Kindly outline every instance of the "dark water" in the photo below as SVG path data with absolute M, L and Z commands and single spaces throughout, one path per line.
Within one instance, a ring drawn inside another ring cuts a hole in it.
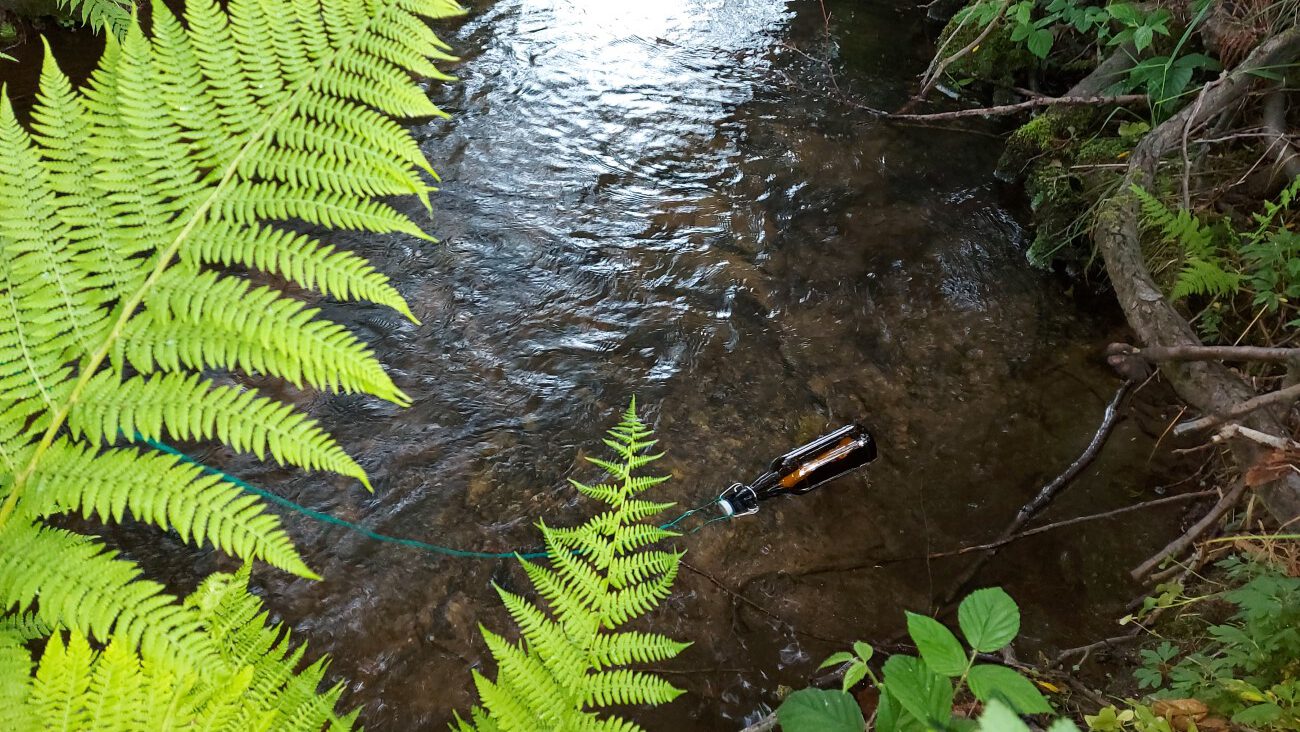
M 455 119 L 415 130 L 445 179 L 431 228 L 444 242 L 436 247 L 395 239 L 341 238 L 393 276 L 424 325 L 416 327 L 380 309 L 329 308 L 371 340 L 415 405 L 404 411 L 363 399 L 319 397 L 309 405 L 371 473 L 376 489 L 235 463 L 242 476 L 381 532 L 492 552 L 536 544 L 535 520 L 572 524 L 588 513 L 564 479 L 598 477 L 582 460 L 634 395 L 658 431 L 674 478 L 660 495 L 693 506 L 825 429 L 858 418 L 877 432 L 883 456 L 868 472 L 803 498 L 766 505 L 758 516 L 711 527 L 682 541 L 691 564 L 767 610 L 761 613 L 690 571 L 649 627 L 696 643 L 662 671 L 690 693 L 662 711 L 635 715 L 653 730 L 737 729 L 771 708 L 780 685 L 803 685 L 821 659 L 855 639 L 886 638 L 899 630 L 904 609 L 925 611 L 962 567 L 957 562 L 881 562 L 989 539 L 1087 443 L 1115 384 L 1096 356 L 1115 320 L 1065 296 L 1062 284 L 1025 265 L 1023 233 L 992 178 L 998 143 L 986 136 L 882 125 L 838 100 L 826 68 L 792 49 L 830 62 L 841 90 L 877 107 L 901 104 L 929 49 L 921 12 L 907 4 L 833 2 L 829 37 L 817 2 L 769 0 L 505 0 L 475 3 L 466 23 L 439 29 L 464 56 L 459 84 L 430 90 Z M 258 575 L 269 605 L 319 651 L 330 652 L 370 730 L 438 729 L 472 701 L 469 669 L 485 663 L 475 624 L 508 627 L 490 583 L 524 586 L 512 563 L 427 556 L 290 516 L 287 521 L 321 583 Z M 1041 536 L 1006 550 L 978 581 L 1006 585 L 1024 605 L 1026 652 L 1114 633 L 1110 622 L 1133 593 L 1121 576 L 1162 538 L 1146 534 L 1150 515 Z M 1146 498 L 1165 467 L 1150 464 L 1153 438 L 1131 419 L 1049 515 L 1074 515 Z M 187 571 L 195 556 L 145 557 Z M 196 565 L 209 570 L 223 561 L 206 554 Z

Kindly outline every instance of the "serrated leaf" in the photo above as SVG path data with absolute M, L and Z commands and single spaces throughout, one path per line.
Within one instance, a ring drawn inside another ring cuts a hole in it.
M 965 672 L 969 662 L 965 651 L 955 635 L 947 628 L 932 618 L 910 612 L 906 614 L 908 632 L 928 667 L 939 674 L 954 678 L 960 676 Z
M 968 644 L 977 651 L 988 653 L 996 651 L 1007 645 L 1018 635 L 1020 627 L 1020 611 L 1014 600 L 1002 588 L 985 588 L 972 593 L 963 600 L 958 609 L 959 625 Z
M 931 725 L 945 723 L 950 716 L 954 691 L 950 680 L 931 671 L 922 660 L 911 656 L 893 655 L 883 665 L 883 683 L 905 711 L 917 719 Z
M 1026 42 L 1029 51 L 1039 59 L 1045 59 L 1048 55 L 1054 43 L 1054 35 L 1050 29 L 1037 29 L 1029 34 Z
M 1003 701 L 1019 714 L 1047 713 L 1052 711 L 1050 704 L 1032 682 L 1014 670 L 1003 666 L 985 664 L 973 666 L 967 678 L 972 692 L 978 700 L 987 702 L 997 700 Z
M 874 649 L 871 644 L 860 641 L 853 642 L 854 653 L 864 662 L 870 661 L 874 654 Z
M 866 677 L 867 671 L 867 667 L 865 663 L 857 662 L 848 668 L 845 673 L 842 683 L 842 689 L 847 692 L 858 684 Z
M 862 732 L 865 727 L 865 720 L 857 703 L 850 694 L 840 691 L 831 691 L 811 688 L 793 692 L 777 710 L 777 718 L 783 732 Z
M 1029 732 L 1030 728 L 1017 716 L 1015 712 L 1001 702 L 995 701 L 989 703 L 980 718 L 980 732 Z

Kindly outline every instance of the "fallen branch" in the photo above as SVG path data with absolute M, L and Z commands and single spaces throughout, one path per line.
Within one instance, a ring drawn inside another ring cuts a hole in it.
M 956 550 L 930 554 L 924 557 L 929 560 L 958 556 L 982 550 L 996 549 L 1021 539 L 1058 529 L 1094 521 L 1106 519 L 1129 513 L 1175 503 L 1216 495 L 1218 491 L 1206 490 L 1166 497 L 1107 511 L 1054 522 L 1030 529 L 989 543 L 966 547 Z
M 1300 360 L 1300 349 L 1292 348 L 1259 347 L 1249 346 L 1204 346 L 1200 345 L 1152 346 L 1140 349 L 1128 344 L 1116 343 L 1107 347 L 1107 355 L 1117 355 L 1138 358 L 1153 362 L 1186 361 L 1241 361 L 1280 362 Z
M 1173 431 L 1175 435 L 1181 435 L 1214 427 L 1229 421 L 1239 419 L 1265 407 L 1280 404 L 1289 404 L 1300 398 L 1300 384 L 1292 386 L 1258 396 L 1236 404 L 1220 412 L 1182 423 L 1176 426 Z
M 1243 479 L 1237 481 L 1229 492 L 1223 496 L 1207 514 L 1187 531 L 1132 571 L 1131 575 L 1134 580 L 1141 581 L 1154 571 L 1167 558 L 1180 556 L 1196 542 L 1198 538 L 1217 524 L 1224 514 L 1238 502 L 1248 487 Z
M 1277 450 L 1300 450 L 1300 444 L 1289 439 L 1267 434 L 1236 424 L 1228 424 L 1211 439 L 1215 443 L 1223 442 L 1238 437 L 1251 440 Z
M 1138 233 L 1139 205 L 1129 186 L 1135 184 L 1150 188 L 1159 159 L 1180 145 L 1184 133 L 1209 125 L 1221 112 L 1237 104 L 1255 86 L 1255 70 L 1287 64 L 1300 54 L 1300 28 L 1293 28 L 1263 41 L 1234 69 L 1225 72 L 1215 84 L 1203 90 L 1198 103 L 1186 107 L 1142 137 L 1130 156 L 1128 169 L 1115 194 L 1099 202 L 1093 233 L 1124 315 L 1141 343 L 1148 347 L 1202 346 L 1186 319 L 1162 296 L 1146 265 Z M 1205 415 L 1220 413 L 1254 396 L 1254 389 L 1221 363 L 1199 362 L 1166 362 L 1160 369 L 1182 400 Z M 1274 516 L 1283 522 L 1300 513 L 1300 478 L 1290 475 L 1258 489 L 1261 499 Z M 1282 424 L 1269 411 L 1255 411 L 1246 417 L 1247 426 L 1264 433 L 1287 434 Z M 1228 443 L 1239 465 L 1253 465 L 1261 447 L 1252 441 L 1237 439 Z
M 1102 421 L 1090 442 L 1080 456 L 1052 481 L 1041 488 L 1032 500 L 1021 508 L 1014 519 L 993 544 L 997 545 L 1013 536 L 1031 519 L 1051 502 L 1060 491 L 1066 486 L 1094 460 L 1118 420 L 1120 403 L 1131 387 L 1133 382 L 1125 381 L 1117 390 L 1105 410 Z M 971 580 L 996 553 L 996 546 L 989 549 L 962 574 L 942 602 L 942 606 L 947 606 L 957 597 Z
M 1113 96 L 1084 96 L 1038 97 L 1017 103 L 997 106 L 927 114 L 888 114 L 887 119 L 898 121 L 940 121 L 965 118 L 999 116 L 1042 107 L 1062 106 L 1105 105 L 1111 104 L 1122 105 L 1148 102 L 1148 96 L 1140 94 Z

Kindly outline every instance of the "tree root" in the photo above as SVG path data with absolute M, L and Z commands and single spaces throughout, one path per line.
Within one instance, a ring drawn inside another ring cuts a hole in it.
M 1264 127 L 1274 139 L 1272 144 L 1277 147 L 1277 166 L 1284 174 L 1288 183 L 1300 175 L 1300 154 L 1290 142 L 1287 132 L 1286 117 L 1287 113 L 1286 82 L 1283 80 L 1278 82 L 1274 90 L 1270 91 L 1263 102 L 1262 117 Z
M 1128 169 L 1116 194 L 1100 201 L 1092 233 L 1101 252 L 1117 298 L 1131 328 L 1146 347 L 1202 347 L 1186 319 L 1161 295 L 1146 266 L 1138 235 L 1138 201 L 1129 189 L 1132 184 L 1150 186 L 1159 159 L 1179 146 L 1185 131 L 1206 126 L 1223 110 L 1239 102 L 1254 86 L 1253 70 L 1285 64 L 1300 54 L 1300 28 L 1292 28 L 1261 43 L 1240 65 L 1203 89 L 1199 99 L 1144 136 L 1131 154 Z M 1198 362 L 1165 362 L 1160 368 L 1181 399 L 1204 414 L 1222 413 L 1254 396 L 1254 392 L 1243 380 L 1220 363 Z M 1258 488 L 1266 508 L 1282 522 L 1300 514 L 1300 481 L 1293 475 Z M 1247 427 L 1275 435 L 1287 433 L 1279 419 L 1267 410 L 1257 410 L 1244 418 Z M 1240 467 L 1254 465 L 1261 448 L 1251 440 L 1233 439 L 1228 443 Z

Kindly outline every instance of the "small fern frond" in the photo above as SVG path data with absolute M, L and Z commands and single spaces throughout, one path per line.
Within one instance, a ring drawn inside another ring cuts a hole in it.
M 663 704 L 682 693 L 657 676 L 625 668 L 634 664 L 670 660 L 688 646 L 658 635 L 615 629 L 651 610 L 670 594 L 682 554 L 649 549 L 648 545 L 676 535 L 643 521 L 672 505 L 634 499 L 634 494 L 663 480 L 638 475 L 636 471 L 660 456 L 642 454 L 656 442 L 631 407 L 606 441 L 620 460 L 589 459 L 619 482 L 594 486 L 573 482 L 578 491 L 611 507 L 577 528 L 554 528 L 538 524 L 547 546 L 550 566 L 520 558 L 524 570 L 547 610 L 498 587 L 499 596 L 522 634 L 522 643 L 513 644 L 484 628 L 482 633 L 498 668 L 495 682 L 475 671 L 474 680 L 482 706 L 472 709 L 468 721 L 457 715 L 454 730 L 639 730 L 635 724 L 599 713 L 605 707 L 630 704 Z
M 1140 204 L 1146 224 L 1160 232 L 1162 240 L 1179 245 L 1184 252 L 1193 257 L 1204 257 L 1214 251 L 1212 229 L 1189 211 L 1183 208 L 1172 210 L 1157 198 L 1140 186 L 1134 184 L 1129 188 Z
M 314 318 L 320 312 L 267 287 L 252 288 L 246 281 L 209 272 L 195 276 L 175 270 L 165 274 L 152 294 L 149 311 L 131 321 L 119 346 L 131 364 L 144 374 L 160 369 L 179 372 L 183 366 L 195 370 L 213 367 L 276 376 L 301 388 L 306 383 L 321 390 L 371 394 L 405 406 L 410 400 L 393 384 L 368 347 L 342 325 Z
M 1200 295 L 1212 297 L 1221 297 L 1235 294 L 1239 289 L 1244 278 L 1241 274 L 1225 270 L 1218 259 L 1203 259 L 1189 257 L 1184 263 L 1171 294 L 1171 298 L 1178 299 L 1194 295 Z
M 304 288 L 343 300 L 363 300 L 393 308 L 413 321 L 419 323 L 401 296 L 367 260 L 355 254 L 322 244 L 300 234 L 264 227 L 241 229 L 228 222 L 201 226 L 180 256 L 188 261 L 198 264 L 236 265 L 261 270 L 269 274 L 283 277 Z
M 583 706 L 602 707 L 621 705 L 658 705 L 670 702 L 683 692 L 654 675 L 623 669 L 592 674 L 583 685 Z
M 675 641 L 662 635 L 629 631 L 620 633 L 602 634 L 595 638 L 588 652 L 588 657 L 594 669 L 600 669 L 637 664 L 646 664 L 660 662 L 675 657 L 692 644 Z
M 132 5 L 124 0 L 57 0 L 60 8 L 74 12 L 81 21 L 97 32 L 107 32 L 119 37 L 124 35 L 131 19 Z

